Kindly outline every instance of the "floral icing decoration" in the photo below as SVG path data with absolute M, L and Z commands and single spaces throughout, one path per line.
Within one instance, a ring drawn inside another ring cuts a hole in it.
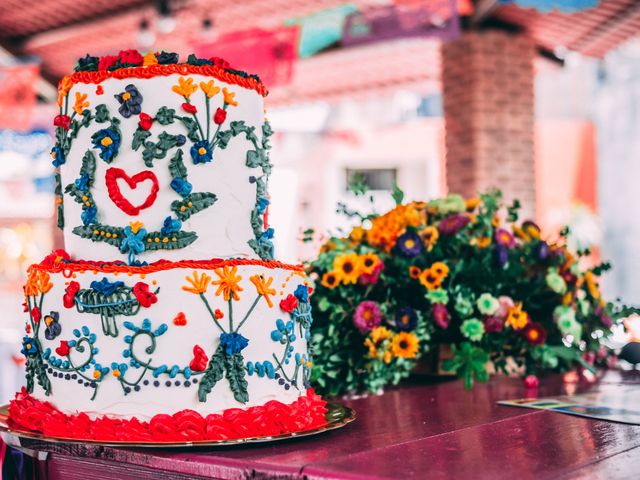
M 118 153 L 121 141 L 121 136 L 119 131 L 111 128 L 106 128 L 98 131 L 91 136 L 93 146 L 99 150 L 99 156 L 108 163 L 111 163 Z
M 141 113 L 141 107 L 143 98 L 137 88 L 132 84 L 130 84 L 125 87 L 125 91 L 118 94 L 114 95 L 115 99 L 119 102 L 120 106 L 118 110 L 123 117 L 128 118 L 133 115 L 137 115 Z
M 47 340 L 54 340 L 62 332 L 62 328 L 59 322 L 59 313 L 52 310 L 49 314 L 44 317 L 44 322 L 46 327 L 44 335 Z

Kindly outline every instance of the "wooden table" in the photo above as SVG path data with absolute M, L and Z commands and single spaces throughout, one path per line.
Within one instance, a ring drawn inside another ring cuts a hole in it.
M 520 380 L 495 376 L 487 385 L 477 385 L 472 392 L 465 391 L 459 381 L 448 381 L 435 384 L 421 384 L 417 381 L 381 395 L 345 401 L 358 412 L 358 420 L 342 429 L 314 437 L 258 446 L 247 446 L 219 449 L 163 450 L 133 450 L 113 448 L 61 445 L 33 442 L 28 446 L 32 455 L 40 454 L 41 460 L 34 462 L 37 477 L 56 480 L 248 478 L 366 479 L 401 478 L 438 479 L 442 478 L 469 479 L 605 479 L 640 478 L 640 427 L 581 418 L 557 413 L 495 405 L 497 400 L 522 397 L 527 394 Z M 538 394 L 542 397 L 592 388 L 587 385 L 566 384 L 557 376 L 542 380 Z M 640 373 L 608 372 L 600 382 L 614 384 L 640 384 Z

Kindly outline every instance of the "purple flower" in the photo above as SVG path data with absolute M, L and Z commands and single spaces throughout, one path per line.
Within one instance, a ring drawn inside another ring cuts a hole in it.
M 432 305 L 432 312 L 435 324 L 439 327 L 445 329 L 448 327 L 450 318 L 447 308 L 444 304 L 437 303 Z
M 515 239 L 513 235 L 508 231 L 504 229 L 497 228 L 494 235 L 496 243 L 501 246 L 508 248 L 513 248 L 515 245 Z
M 398 330 L 405 331 L 410 331 L 415 329 L 417 325 L 417 315 L 414 309 L 408 306 L 400 308 L 396 313 L 395 320 L 395 326 Z
M 442 219 L 439 223 L 437 227 L 440 234 L 448 236 L 454 235 L 466 226 L 470 221 L 469 217 L 465 215 L 461 214 L 453 214 Z
M 133 84 L 130 84 L 125 87 L 125 91 L 115 95 L 114 96 L 120 105 L 118 112 L 125 118 L 129 118 L 133 115 L 137 115 L 141 113 L 141 105 L 143 98 L 139 91 Z
M 497 333 L 502 331 L 504 326 L 504 319 L 497 316 L 487 316 L 484 321 L 485 332 L 490 333 Z
M 363 301 L 358 306 L 353 316 L 353 321 L 354 325 L 362 334 L 366 334 L 374 328 L 380 326 L 382 319 L 382 313 L 377 302 L 371 301 Z
M 420 254 L 422 250 L 422 242 L 420 236 L 414 231 L 407 231 L 398 238 L 396 243 L 396 247 L 401 255 L 410 258 L 414 257 Z
M 549 245 L 544 241 L 539 241 L 535 246 L 533 252 L 534 250 L 534 254 L 538 260 L 542 261 L 546 260 L 549 255 L 550 251 Z
M 496 245 L 493 251 L 494 261 L 496 265 L 500 268 L 504 267 L 508 261 L 509 253 L 507 247 L 500 245 Z

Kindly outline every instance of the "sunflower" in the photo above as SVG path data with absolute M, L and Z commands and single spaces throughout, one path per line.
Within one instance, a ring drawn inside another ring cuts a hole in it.
M 368 349 L 368 353 L 370 357 L 374 358 L 378 358 L 380 353 L 384 352 L 385 356 L 387 351 L 384 345 L 385 341 L 393 336 L 392 332 L 388 328 L 381 326 L 375 328 L 370 332 L 369 337 L 365 339 L 364 344 Z M 388 362 L 385 358 L 385 362 L 388 363 Z
M 362 241 L 366 232 L 365 231 L 361 226 L 358 226 L 354 227 L 350 234 L 350 237 L 353 241 L 358 243 Z
M 335 271 L 330 271 L 332 272 L 327 272 L 322 276 L 321 285 L 327 288 L 332 289 L 336 287 L 340 282 L 340 277 L 339 273 Z
M 202 294 L 206 292 L 211 279 L 212 278 L 203 272 L 199 277 L 197 271 L 193 271 L 193 276 L 191 277 L 188 276 L 184 278 L 187 282 L 191 284 L 191 287 L 187 285 L 182 286 L 182 290 L 192 293 L 197 294 Z
M 419 279 L 420 283 L 424 286 L 429 290 L 432 290 L 441 287 L 442 278 L 433 273 L 430 269 L 426 269 L 421 272 Z
M 216 290 L 215 295 L 218 296 L 222 293 L 225 301 L 229 301 L 232 297 L 235 301 L 239 300 L 238 292 L 243 291 L 243 288 L 238 284 L 243 278 L 237 274 L 237 266 L 229 267 L 225 266 L 222 268 L 218 268 L 214 270 L 219 279 L 212 281 L 212 285 L 218 285 L 218 289 Z
M 430 269 L 433 275 L 434 275 L 440 279 L 441 281 L 445 278 L 446 278 L 449 272 L 449 268 L 445 263 L 441 262 L 436 262 L 431 265 Z
M 250 277 L 250 281 L 255 285 L 257 293 L 265 298 L 267 305 L 271 308 L 273 307 L 273 303 L 269 295 L 275 295 L 277 290 L 270 288 L 273 281 L 273 277 L 269 277 L 265 280 L 265 276 L 256 274 Z
M 490 236 L 480 236 L 475 239 L 475 243 L 477 247 L 483 249 L 489 247 L 491 244 L 492 240 Z
M 374 253 L 368 253 L 360 257 L 360 265 L 363 273 L 368 274 L 372 274 L 376 267 L 380 262 L 379 256 Z
M 429 252 L 437 242 L 439 237 L 439 233 L 437 228 L 433 226 L 428 226 L 422 230 L 421 234 L 424 244 Z
M 528 314 L 524 311 L 522 311 L 522 303 L 518 302 L 514 307 L 509 308 L 506 320 L 505 325 L 510 326 L 515 330 L 520 330 L 526 326 L 528 322 Z
M 414 332 L 400 332 L 393 337 L 391 341 L 391 351 L 396 357 L 407 358 L 415 358 L 419 349 L 419 340 Z
M 361 272 L 361 266 L 360 257 L 354 253 L 342 255 L 335 258 L 334 263 L 334 270 L 338 272 L 344 284 L 354 284 L 356 283 Z
M 409 274 L 410 278 L 414 279 L 418 279 L 420 276 L 421 272 L 422 272 L 420 268 L 416 266 L 410 266 L 409 269 Z
M 465 209 L 469 212 L 475 210 L 477 206 L 481 203 L 481 199 L 477 197 L 473 197 L 465 200 Z

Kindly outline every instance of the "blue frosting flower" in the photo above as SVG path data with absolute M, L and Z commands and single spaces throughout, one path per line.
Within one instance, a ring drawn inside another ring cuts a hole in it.
M 271 332 L 271 337 L 273 341 L 279 342 L 283 344 L 287 343 L 287 341 L 291 342 L 295 341 L 295 335 L 293 334 L 294 326 L 294 321 L 289 321 L 285 323 L 282 319 L 276 319 L 276 329 Z
M 64 164 L 66 160 L 65 161 L 64 155 L 62 151 L 58 146 L 54 146 L 51 150 L 50 155 L 52 159 L 52 163 L 54 167 L 58 167 Z
M 192 190 L 192 184 L 189 182 L 180 178 L 174 178 L 170 184 L 171 188 L 177 193 L 183 197 L 190 194 Z
M 395 320 L 395 326 L 398 330 L 405 331 L 410 331 L 414 330 L 417 325 L 418 318 L 416 313 L 414 309 L 408 306 L 400 308 L 396 313 Z
M 167 236 L 173 233 L 180 231 L 182 224 L 180 221 L 181 220 L 173 219 L 169 216 L 165 218 L 161 232 L 162 235 Z
M 132 230 L 130 226 L 124 227 L 124 237 L 120 245 L 120 251 L 123 253 L 130 252 L 130 254 L 136 255 L 142 253 L 145 249 L 144 238 L 146 234 L 146 229 L 140 228 L 135 234 Z
M 294 292 L 294 295 L 298 300 L 300 302 L 308 303 L 309 299 L 309 291 L 308 287 L 302 284 L 299 284 Z
M 396 247 L 402 256 L 409 257 L 409 258 L 414 257 L 420 254 L 423 248 L 421 239 L 419 235 L 414 231 L 408 231 L 397 238 Z
M 186 142 L 186 138 L 183 134 L 179 134 L 175 136 L 176 144 L 176 146 L 181 146 L 185 144 Z
M 163 51 L 155 55 L 158 62 L 158 64 L 177 64 L 179 59 L 178 53 L 168 52 Z
M 249 340 L 240 334 L 236 332 L 230 333 L 222 333 L 220 336 L 220 344 L 225 350 L 228 357 L 243 350 L 248 344 Z
M 123 117 L 128 118 L 133 115 L 137 115 L 141 113 L 141 105 L 143 98 L 139 91 L 133 84 L 130 84 L 125 87 L 125 91 L 114 96 L 119 103 L 120 103 L 119 112 Z
M 120 133 L 110 128 L 106 128 L 98 131 L 92 135 L 92 142 L 95 148 L 100 149 L 100 157 L 108 163 L 112 161 L 118 152 L 121 141 Z
M 27 357 L 31 357 L 35 356 L 38 352 L 38 350 L 34 340 L 30 337 L 26 336 L 23 339 L 23 343 L 21 353 Z
M 266 197 L 260 197 L 258 200 L 256 207 L 259 214 L 263 214 L 266 210 L 266 209 L 269 204 L 270 203 L 268 198 Z
M 44 335 L 47 340 L 53 340 L 60 334 L 62 329 L 59 320 L 59 312 L 52 311 L 43 318 L 46 327 Z
M 97 209 L 94 207 L 87 207 L 82 211 L 81 215 L 81 219 L 84 225 L 86 226 L 91 224 L 95 221 L 97 213 Z
M 106 277 L 99 281 L 94 281 L 89 285 L 92 289 L 107 296 L 112 294 L 118 289 L 124 287 L 124 282 L 120 281 L 110 282 Z
M 207 163 L 213 161 L 213 152 L 209 144 L 206 140 L 202 140 L 197 142 L 191 147 L 190 151 L 194 164 Z
M 87 174 L 83 173 L 79 178 L 75 180 L 75 184 L 78 189 L 83 192 L 87 191 L 89 187 L 89 177 Z

